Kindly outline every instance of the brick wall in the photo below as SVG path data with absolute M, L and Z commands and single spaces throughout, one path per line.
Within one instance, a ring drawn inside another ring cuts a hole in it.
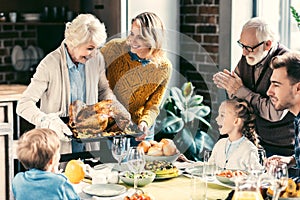
M 0 23 L 0 83 L 13 83 L 22 81 L 22 75 L 14 71 L 11 60 L 11 56 L 12 50 L 15 45 L 19 45 L 24 48 L 30 45 L 37 45 L 37 27 L 33 25 L 22 23 L 13 24 L 11 23 Z M 24 77 L 24 72 L 23 75 Z
M 219 43 L 219 0 L 180 0 L 180 32 L 186 35 L 191 40 L 182 40 L 180 45 L 181 49 L 180 68 L 180 73 L 188 80 L 192 82 L 196 88 L 196 92 L 204 97 L 204 103 L 212 108 L 211 119 L 211 125 L 216 128 L 215 117 L 216 117 L 219 104 L 217 101 L 217 93 L 218 91 L 212 81 L 212 75 L 217 72 Z M 216 140 L 219 134 L 213 128 L 213 136 Z

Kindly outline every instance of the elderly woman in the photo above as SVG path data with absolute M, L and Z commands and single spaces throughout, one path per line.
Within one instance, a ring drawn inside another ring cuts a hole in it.
M 159 113 L 159 107 L 161 103 L 171 76 L 172 68 L 171 64 L 162 48 L 164 37 L 164 25 L 157 15 L 149 12 L 145 12 L 140 14 L 133 19 L 130 33 L 127 39 L 114 39 L 105 44 L 101 49 L 107 65 L 107 77 L 110 85 L 118 99 L 129 111 L 133 122 L 138 125 L 139 129 L 145 133 L 140 139 L 148 138 L 153 138 L 155 121 Z
M 73 21 L 66 24 L 65 38 L 57 49 L 50 53 L 40 62 L 32 79 L 30 84 L 24 92 L 22 98 L 18 101 L 17 110 L 18 115 L 40 128 L 49 128 L 55 131 L 61 139 L 61 152 L 66 153 L 71 151 L 71 142 L 66 138 L 64 134 L 72 134 L 65 123 L 61 119 L 69 116 L 68 112 L 71 101 L 80 100 L 89 105 L 94 104 L 101 100 L 110 99 L 114 100 L 114 104 L 122 110 L 121 115 L 130 120 L 130 115 L 126 110 L 116 99 L 108 84 L 105 73 L 105 65 L 103 57 L 98 51 L 99 47 L 105 43 L 107 35 L 104 24 L 91 14 L 79 14 Z M 72 152 L 79 152 L 83 150 L 83 145 L 76 142 L 72 141 Z M 86 144 L 91 145 L 93 150 L 99 149 L 99 143 Z M 35 104 L 40 100 L 40 108 Z

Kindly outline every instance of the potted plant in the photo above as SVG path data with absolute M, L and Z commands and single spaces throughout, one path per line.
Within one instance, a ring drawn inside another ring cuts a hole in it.
M 180 90 L 178 87 L 172 87 L 170 90 L 169 96 L 167 96 L 161 107 L 160 122 L 160 131 L 159 135 L 162 137 L 172 138 L 180 152 L 184 153 L 187 158 L 195 160 L 201 160 L 201 154 L 204 148 L 208 149 L 212 149 L 214 142 L 210 136 L 204 131 L 206 125 L 206 129 L 211 128 L 210 123 L 205 119 L 210 113 L 210 107 L 203 104 L 203 96 L 194 94 L 194 87 L 191 82 L 185 82 Z

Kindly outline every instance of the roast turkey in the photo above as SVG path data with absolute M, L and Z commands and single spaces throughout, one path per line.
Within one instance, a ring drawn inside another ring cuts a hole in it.
M 81 101 L 77 100 L 70 105 L 69 110 L 69 120 L 68 125 L 76 137 L 78 132 L 82 133 L 95 134 L 105 131 L 119 131 L 125 128 L 128 121 L 120 119 L 119 120 L 118 109 L 114 108 L 113 101 L 111 100 L 103 100 L 95 104 L 91 105 L 87 105 Z

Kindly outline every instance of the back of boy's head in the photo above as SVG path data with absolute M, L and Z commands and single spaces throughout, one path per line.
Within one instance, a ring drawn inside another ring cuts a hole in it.
M 19 160 L 24 166 L 27 169 L 31 169 L 33 168 L 42 170 L 46 170 L 48 162 L 52 159 L 54 155 L 58 150 L 60 146 L 60 141 L 56 133 L 50 129 L 32 129 L 22 135 L 18 141 L 17 152 L 17 156 Z

